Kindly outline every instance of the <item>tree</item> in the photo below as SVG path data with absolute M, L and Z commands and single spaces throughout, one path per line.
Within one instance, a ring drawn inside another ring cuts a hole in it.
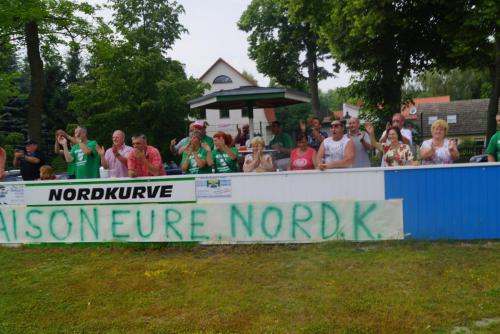
M 254 84 L 257 85 L 257 81 L 254 76 L 254 75 L 249 72 L 245 70 L 243 70 L 242 73 L 241 73 L 244 78 L 250 82 L 256 83 Z
M 462 68 L 469 67 L 480 70 L 488 69 L 491 85 L 490 98 L 488 107 L 487 126 L 487 137 L 489 138 L 495 133 L 496 127 L 495 116 L 498 112 L 500 93 L 500 22 L 499 18 L 500 6 L 497 0 L 463 0 L 446 3 L 446 8 L 440 24 L 439 35 L 442 48 L 448 51 L 437 55 L 436 60 L 440 67 L 446 69 L 458 67 Z
M 170 49 L 175 40 L 184 29 L 178 22 L 178 16 L 184 9 L 176 3 L 159 0 L 144 0 L 130 1 L 112 0 L 111 7 L 116 13 L 110 26 L 102 25 L 98 28 L 90 46 L 90 62 L 87 67 L 87 74 L 81 81 L 71 85 L 70 90 L 74 100 L 70 102 L 70 107 L 80 122 L 88 126 L 92 137 L 105 144 L 109 143 L 111 132 L 119 127 L 129 134 L 138 132 L 147 134 L 149 143 L 160 145 L 166 154 L 168 136 L 178 136 L 183 135 L 184 124 L 189 112 L 187 101 L 202 94 L 205 86 L 201 81 L 186 77 L 182 64 L 165 56 L 165 52 Z M 113 27 L 119 33 L 114 34 Z M 160 16 L 155 13 L 165 13 Z
M 41 137 L 41 127 L 44 102 L 43 98 L 44 88 L 44 67 L 40 50 L 43 46 L 48 49 L 55 49 L 57 45 L 66 43 L 64 38 L 86 33 L 88 25 L 84 18 L 80 14 L 89 14 L 93 13 L 93 7 L 86 3 L 79 3 L 69 0 L 26 0 L 22 1 L 12 0 L 3 0 L 0 6 L 0 36 L 9 38 L 11 42 L 19 46 L 25 47 L 30 70 L 30 83 L 28 125 L 28 133 L 29 137 L 39 141 Z
M 440 70 L 433 70 L 424 72 L 417 76 L 412 82 L 407 84 L 404 89 L 405 94 L 411 97 L 423 97 L 449 95 L 452 100 L 459 100 L 472 99 L 487 98 L 491 91 L 491 84 L 488 71 L 486 69 L 480 70 L 471 68 L 465 69 L 456 68 L 448 71 Z
M 360 73 L 353 87 L 358 95 L 363 97 L 364 106 L 369 109 L 382 121 L 389 119 L 392 113 L 399 112 L 402 101 L 401 88 L 405 79 L 413 73 L 418 73 L 430 67 L 433 53 L 437 51 L 435 46 L 439 40 L 436 32 L 437 22 L 433 20 L 434 12 L 441 13 L 440 2 L 430 0 L 412 1 L 366 0 L 360 1 L 334 0 L 290 0 L 296 8 L 310 8 L 306 20 L 321 30 L 321 35 L 328 43 L 334 57 L 340 62 L 346 64 L 349 70 Z
M 16 67 L 16 61 L 15 50 L 13 46 L 6 41 L 3 44 L 0 40 L 0 44 L 3 46 L 0 49 L 0 109 L 11 98 L 19 94 L 19 90 L 17 85 L 16 80 L 20 75 Z
M 340 87 L 333 90 L 329 90 L 325 93 L 321 93 L 320 96 L 321 104 L 327 107 L 328 111 L 338 111 L 343 109 L 343 103 L 347 103 L 356 104 L 359 99 L 353 93 L 351 87 Z
M 316 116 L 320 114 L 318 82 L 332 75 L 332 73 L 317 64 L 321 61 L 329 58 L 329 52 L 326 46 L 319 38 L 318 32 L 307 22 L 298 19 L 292 20 L 289 15 L 290 9 L 288 0 L 253 0 L 240 18 L 238 25 L 239 29 L 249 33 L 249 55 L 252 60 L 256 61 L 258 70 L 274 79 L 282 85 L 302 89 L 308 89 L 312 97 L 312 108 Z M 337 73 L 339 68 L 334 68 Z M 302 72 L 307 71 L 307 76 Z

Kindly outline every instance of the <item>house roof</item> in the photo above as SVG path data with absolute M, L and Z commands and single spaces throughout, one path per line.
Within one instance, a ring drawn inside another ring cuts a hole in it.
M 448 136 L 486 135 L 487 129 L 487 114 L 489 99 L 475 99 L 471 100 L 462 100 L 445 103 L 430 103 L 422 104 L 417 107 L 417 116 L 420 120 L 420 114 L 423 118 L 423 131 L 424 137 L 431 137 L 430 129 L 429 118 L 433 116 L 439 119 L 447 120 L 447 116 L 452 115 L 456 115 L 456 123 L 449 124 Z M 500 105 L 498 111 L 500 113 Z
M 401 112 L 406 119 L 414 120 L 418 119 L 416 114 L 411 114 L 410 112 L 413 107 L 417 107 L 417 110 L 419 105 L 431 103 L 445 103 L 450 102 L 450 96 L 435 96 L 433 97 L 414 98 L 412 103 L 408 104 L 410 105 L 402 106 Z
M 240 109 L 245 107 L 264 108 L 270 108 L 295 104 L 298 103 L 306 103 L 311 101 L 309 95 L 299 91 L 287 88 L 262 87 L 254 86 L 244 86 L 234 89 L 216 91 L 194 99 L 188 102 L 191 109 L 196 108 L 219 109 Z
M 207 74 L 211 72 L 211 71 L 218 63 L 222 63 L 224 64 L 233 70 L 239 75 L 243 78 L 251 85 L 257 86 L 257 82 L 255 81 L 249 80 L 240 72 L 223 59 L 222 58 L 218 58 L 205 72 L 199 79 L 201 82 Z

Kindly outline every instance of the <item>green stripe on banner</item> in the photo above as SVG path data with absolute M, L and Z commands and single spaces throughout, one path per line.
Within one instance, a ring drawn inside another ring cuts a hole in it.
M 103 203 L 95 204 L 97 203 L 81 204 L 61 204 L 39 205 L 26 205 L 26 207 L 62 207 L 83 206 L 88 206 L 93 205 L 93 206 L 97 205 L 101 206 L 116 205 L 133 205 L 154 204 L 194 204 L 198 202 L 196 201 L 178 201 L 174 202 L 146 202 L 124 203 Z
M 69 185 L 93 184 L 128 183 L 146 183 L 151 182 L 174 181 L 191 181 L 196 179 L 193 177 L 188 177 L 186 178 L 172 178 L 168 179 L 166 178 L 144 179 L 125 180 L 107 181 L 88 181 L 62 182 L 54 183 L 56 182 L 38 183 L 26 183 L 25 186 L 28 187 L 52 186 Z

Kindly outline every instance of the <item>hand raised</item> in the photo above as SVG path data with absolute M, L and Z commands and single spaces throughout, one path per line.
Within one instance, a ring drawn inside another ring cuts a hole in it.
M 201 145 L 205 151 L 209 152 L 210 150 L 211 152 L 211 149 L 209 145 L 207 143 L 203 142 L 202 144 L 201 142 Z
M 457 148 L 456 141 L 454 140 L 449 140 L 448 147 L 450 152 L 451 151 L 456 150 Z
M 98 144 L 96 145 L 96 149 L 99 155 L 102 156 L 105 154 L 105 150 L 104 146 L 102 146 Z
M 365 128 L 366 132 L 370 135 L 374 134 L 374 128 L 372 124 L 367 122 L 366 124 L 365 122 Z
M 306 130 L 306 126 L 304 120 L 300 119 L 299 122 L 299 127 L 301 131 L 301 132 L 305 132 Z
M 57 137 L 57 142 L 61 145 L 67 145 L 67 140 L 65 136 L 63 135 L 59 135 L 58 139 Z
M 144 152 L 142 150 L 136 149 L 134 151 L 134 156 L 135 156 L 137 160 L 144 160 L 145 158 Z

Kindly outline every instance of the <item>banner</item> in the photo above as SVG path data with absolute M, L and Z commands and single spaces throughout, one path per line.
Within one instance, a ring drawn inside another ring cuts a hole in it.
M 169 204 L 107 205 L 19 207 L 13 206 L 0 207 L 0 243 L 33 243 L 114 242 L 182 242 L 191 241 L 203 243 L 251 243 L 255 242 L 276 243 L 316 242 L 330 240 L 382 240 L 403 238 L 402 201 L 397 200 L 379 201 L 338 201 L 316 202 L 263 203 L 180 204 L 174 205 Z
M 100 181 L 80 181 L 47 183 L 43 182 L 27 183 L 25 185 L 24 197 L 27 205 L 73 205 L 133 203 L 165 203 L 172 202 L 179 203 L 196 201 L 195 184 L 194 178 L 156 178 L 152 179 L 137 179 Z

